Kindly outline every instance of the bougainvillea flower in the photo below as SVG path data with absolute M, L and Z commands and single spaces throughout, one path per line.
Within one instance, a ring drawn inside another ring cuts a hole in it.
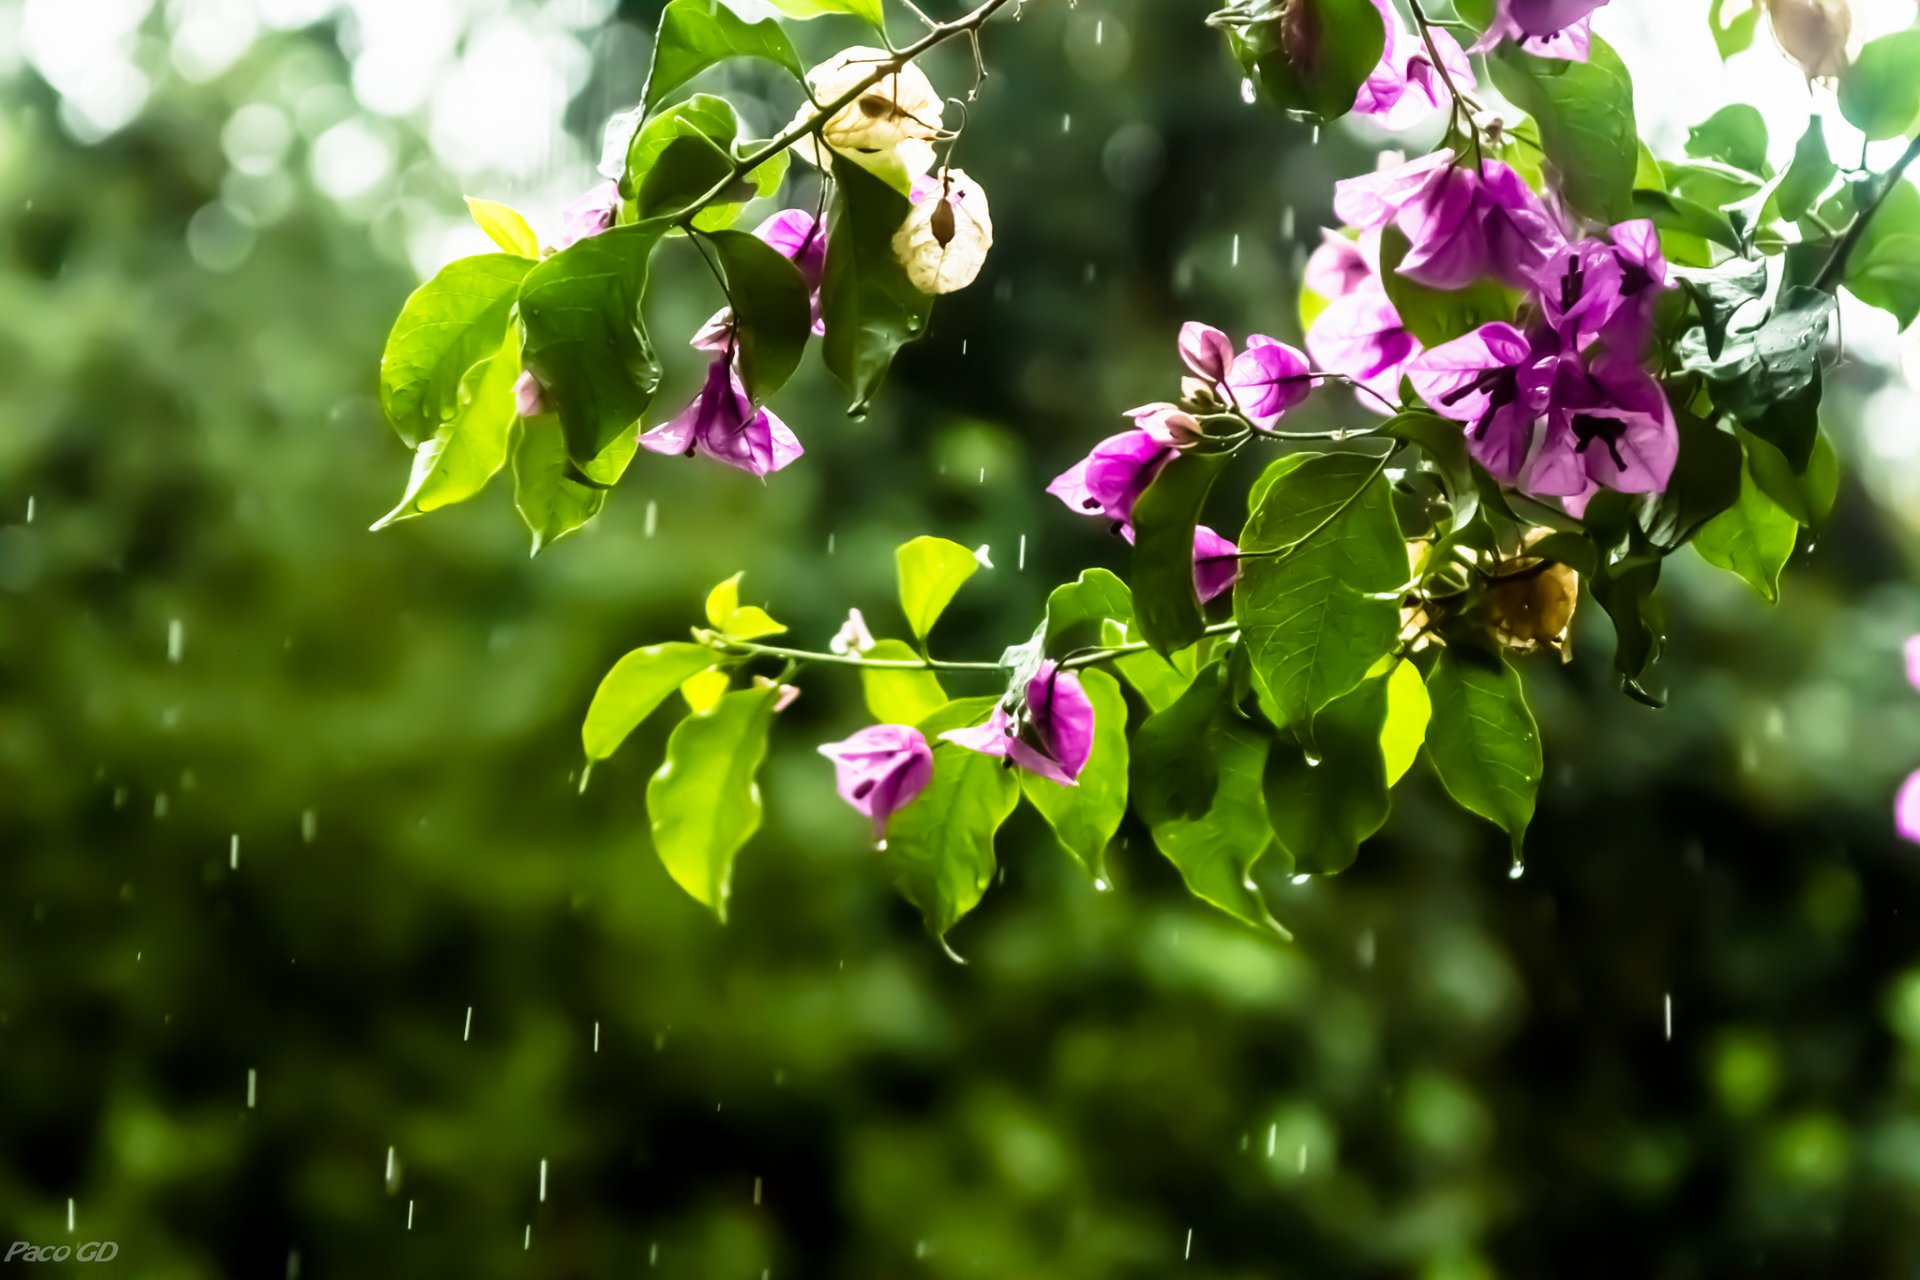
M 1230 366 L 1224 385 L 1231 400 L 1248 419 L 1261 429 L 1271 429 L 1287 411 L 1305 400 L 1311 392 L 1310 366 L 1304 354 L 1297 349 L 1263 335 L 1252 335 L 1246 348 Z
M 774 214 L 755 228 L 753 234 L 793 262 L 809 289 L 813 322 L 812 331 L 816 337 L 825 334 L 820 292 L 826 256 L 826 223 L 808 210 L 789 209 Z M 724 308 L 709 318 L 690 340 L 690 345 L 698 350 L 717 352 L 728 350 L 732 341 L 732 314 L 730 308 Z
M 1303 271 L 1302 283 L 1304 288 L 1324 299 L 1336 299 L 1367 286 L 1377 286 L 1377 268 L 1378 234 L 1366 233 L 1356 240 L 1331 230 L 1322 230 L 1322 242 L 1308 258 Z
M 620 199 L 617 182 L 607 181 L 596 185 L 576 198 L 563 209 L 561 234 L 553 247 L 557 250 L 565 249 L 581 240 L 603 233 L 614 225 Z
M 1445 29 L 1432 28 L 1433 47 L 1431 51 L 1423 38 L 1403 27 L 1389 0 L 1373 0 L 1385 24 L 1385 44 L 1380 62 L 1362 85 L 1352 109 L 1357 114 L 1368 116 L 1387 130 L 1402 130 L 1417 124 L 1437 108 L 1446 104 L 1445 82 L 1433 62 L 1433 52 L 1437 50 L 1448 75 L 1459 89 L 1475 87 L 1471 64 L 1455 39 Z
M 956 292 L 975 280 L 993 243 L 993 229 L 986 193 L 961 169 L 944 169 L 929 190 L 916 182 L 909 215 L 895 233 L 891 245 L 895 258 L 901 263 L 913 285 L 923 293 L 936 295 Z
M 1909 683 L 1916 691 L 1920 691 L 1920 634 L 1908 638 L 1904 643 L 1903 650 Z
M 876 840 L 884 841 L 889 817 L 915 800 L 930 782 L 933 769 L 932 750 L 919 730 L 908 726 L 885 724 L 866 727 L 844 741 L 820 746 L 818 752 L 834 762 L 838 792 L 846 802 L 873 822 Z
M 1545 319 L 1568 348 L 1581 348 L 1591 342 L 1611 320 L 1622 304 L 1623 268 L 1613 246 L 1592 238 L 1563 246 L 1543 265 L 1537 281 L 1537 296 Z
M 1345 375 L 1389 402 L 1398 402 L 1400 381 L 1406 364 L 1423 351 L 1420 343 L 1402 324 L 1400 316 L 1383 290 L 1372 286 L 1335 298 L 1315 320 L 1306 335 L 1306 347 L 1318 369 Z M 1380 404 L 1364 395 L 1360 402 L 1378 410 Z
M 1553 374 L 1548 390 L 1545 432 L 1519 483 L 1522 490 L 1540 496 L 1584 497 L 1597 487 L 1630 493 L 1662 492 L 1668 483 L 1678 456 L 1678 435 L 1671 408 L 1659 384 L 1632 357 L 1609 352 L 1582 368 L 1577 358 L 1565 357 L 1550 362 Z
M 1196 443 L 1203 434 L 1200 422 L 1194 415 L 1178 405 L 1168 402 L 1155 402 L 1128 410 L 1125 415 L 1134 421 L 1138 429 L 1146 431 L 1157 443 L 1173 448 L 1179 448 Z
M 766 409 L 755 407 L 729 357 L 723 355 L 712 362 L 701 394 L 676 417 L 640 435 L 639 444 L 655 453 L 691 455 L 700 454 L 761 477 L 782 469 L 803 454 L 801 445 L 781 420 Z
M 1527 283 L 1562 239 L 1539 200 L 1511 168 L 1498 160 L 1485 160 L 1479 173 L 1453 162 L 1453 152 L 1441 151 L 1395 168 L 1336 184 L 1334 211 L 1347 223 L 1367 231 L 1393 224 L 1409 241 L 1409 250 L 1396 269 L 1410 279 L 1437 289 L 1457 289 L 1487 275 L 1518 287 Z
M 1233 542 L 1206 526 L 1196 526 L 1194 543 L 1194 576 L 1196 592 L 1203 603 L 1212 601 L 1232 588 L 1239 574 L 1239 548 Z
M 1495 16 L 1472 51 L 1484 53 L 1509 38 L 1537 56 L 1585 62 L 1590 50 L 1589 16 L 1608 0 L 1497 0 Z
M 1178 351 L 1183 362 L 1193 375 L 1211 385 L 1216 385 L 1225 380 L 1236 355 L 1234 345 L 1228 335 L 1216 328 L 1194 321 L 1187 321 L 1181 328 L 1178 341 Z
M 1123 526 L 1130 524 L 1134 503 L 1175 453 L 1172 448 L 1155 440 L 1147 430 L 1136 429 L 1117 434 L 1098 443 L 1087 457 L 1056 478 L 1046 489 L 1078 513 L 1099 516 Z
M 1557 350 L 1543 350 L 1509 324 L 1493 323 L 1432 349 L 1407 364 L 1405 374 L 1425 402 L 1440 415 L 1464 424 L 1471 455 L 1491 474 L 1510 486 L 1518 480 L 1533 445 L 1534 425 L 1547 408 Z
M 1899 789 L 1895 800 L 1895 814 L 1896 830 L 1901 837 L 1911 842 L 1920 843 L 1920 771 L 1908 776 Z
M 1333 207 L 1335 213 L 1344 223 L 1364 231 L 1381 228 L 1394 220 L 1401 210 L 1453 164 L 1454 152 L 1443 149 L 1409 162 L 1397 153 L 1383 153 L 1380 168 L 1373 173 L 1342 180 L 1335 184 Z
M 1517 289 L 1529 286 L 1550 256 L 1566 241 L 1538 197 L 1512 168 L 1499 160 L 1485 160 L 1481 167 L 1482 176 L 1479 205 L 1488 259 L 1488 274 Z
M 1010 711 L 1005 703 L 998 705 L 985 725 L 942 733 L 942 739 L 973 751 L 1010 760 L 1012 764 L 1038 776 L 1063 785 L 1075 785 L 1092 752 L 1095 714 L 1078 677 L 1049 660 L 1030 678 Z
M 523 371 L 514 387 L 516 411 L 521 418 L 531 418 L 546 412 L 548 407 L 543 386 L 530 371 Z
M 1636 353 L 1644 345 L 1651 330 L 1653 314 L 1661 292 L 1674 286 L 1652 220 L 1638 219 L 1615 225 L 1610 232 L 1616 257 L 1622 272 L 1620 288 L 1621 304 L 1616 310 L 1606 335 L 1609 346 L 1618 351 Z

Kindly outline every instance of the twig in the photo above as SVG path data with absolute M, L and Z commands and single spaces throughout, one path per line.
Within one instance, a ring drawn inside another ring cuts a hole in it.
M 1916 135 L 1902 155 L 1886 173 L 1884 182 L 1870 204 L 1855 217 L 1830 255 L 1814 283 L 1814 287 L 1830 293 L 1834 291 L 1844 276 L 1849 256 L 1863 237 L 1870 223 L 1893 190 L 1903 180 L 1906 169 L 1920 158 L 1920 135 Z

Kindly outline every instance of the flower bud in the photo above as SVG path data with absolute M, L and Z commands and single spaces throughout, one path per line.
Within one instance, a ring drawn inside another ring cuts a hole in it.
M 838 790 L 843 799 L 873 823 L 876 839 L 883 841 L 890 816 L 916 799 L 931 780 L 933 765 L 931 749 L 918 729 L 899 725 L 874 725 L 841 742 L 820 746 L 819 752 L 835 763 Z
M 827 144 L 837 150 L 870 151 L 889 149 L 908 139 L 928 140 L 942 136 L 943 101 L 923 71 L 909 63 L 879 79 L 823 124 L 822 134 Z M 845 50 L 810 70 L 806 79 L 816 101 L 825 104 L 837 100 L 872 75 L 878 66 L 891 62 L 895 56 L 882 49 L 856 46 Z
M 1216 385 L 1225 379 L 1236 355 L 1232 340 L 1220 330 L 1196 321 L 1187 321 L 1181 328 L 1178 341 L 1178 349 L 1181 359 L 1193 374 L 1207 383 Z
M 1146 432 L 1158 444 L 1178 449 L 1196 444 L 1203 438 L 1204 432 L 1198 419 L 1178 406 L 1167 402 L 1155 402 L 1126 411 L 1126 416 L 1133 420 L 1137 428 Z
M 1503 647 L 1525 655 L 1548 649 L 1560 653 L 1565 661 L 1571 656 L 1565 648 L 1568 632 L 1578 601 L 1578 574 L 1567 565 L 1534 559 L 1516 562 L 1495 579 L 1486 596 L 1489 618 L 1496 641 Z
M 915 287 L 928 294 L 951 293 L 967 286 L 976 278 L 993 243 L 992 223 L 985 192 L 960 169 L 946 169 L 937 180 L 925 179 L 916 189 L 921 193 L 893 238 L 892 248 Z
M 537 416 L 547 411 L 547 403 L 543 387 L 530 371 L 523 371 L 514 387 L 516 411 L 521 418 L 529 418 Z
M 1767 13 L 1776 40 L 1781 48 L 1802 70 L 1809 81 L 1840 76 L 1850 65 L 1848 43 L 1851 32 L 1851 13 L 1847 0 L 1766 0 Z

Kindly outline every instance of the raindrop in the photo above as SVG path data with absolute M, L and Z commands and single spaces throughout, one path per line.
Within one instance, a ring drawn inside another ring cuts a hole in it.
M 1299 1174 L 1304 1175 L 1307 1168 L 1308 1153 L 1307 1146 L 1304 1142 L 1300 1146 L 1298 1152 L 1297 1169 Z
M 246 1103 L 247 1109 L 255 1109 L 257 1102 L 257 1069 L 249 1068 L 247 1074 Z
M 409 1199 L 408 1204 L 406 1230 L 410 1231 L 413 1229 L 415 1200 Z
M 129 792 L 125 786 L 120 786 L 115 788 L 112 799 L 113 809 L 118 810 L 124 808 Z
M 1183 1260 L 1190 1260 L 1191 1255 L 1194 1231 L 1192 1227 L 1189 1227 L 1186 1234 L 1186 1238 L 1183 1256 Z
M 1291 883 L 1296 886 L 1304 885 L 1311 879 L 1311 875 L 1302 873 L 1296 875 L 1291 878 Z
M 170 663 L 177 664 L 182 660 L 184 645 L 184 626 L 182 620 L 175 618 L 169 621 L 167 636 L 167 656 Z
M 1249 105 L 1255 104 L 1256 99 L 1256 90 L 1252 79 L 1243 77 L 1240 90 L 1243 102 Z
M 236 832 L 230 838 L 230 845 L 229 856 L 230 870 L 237 871 L 239 860 L 239 838 Z
M 1024 572 L 1027 544 L 1027 535 L 1022 533 L 1019 537 L 1017 560 L 1017 571 Z
M 761 1177 L 755 1177 L 753 1187 L 753 1204 L 757 1207 L 761 1205 L 762 1199 L 763 1181 Z
M 657 1266 L 658 1254 L 658 1246 L 657 1241 L 649 1244 L 648 1266 L 653 1267 Z
M 1096 20 L 1094 32 L 1094 44 L 1097 46 L 1102 44 L 1104 35 L 1104 19 Z
M 290 1249 L 287 1260 L 285 1274 L 288 1280 L 298 1280 L 301 1265 L 299 1252 Z
M 1322 762 L 1322 757 L 1314 751 L 1308 750 L 1303 753 L 1304 763 L 1311 768 L 1316 768 L 1320 766 Z
M 166 793 L 162 792 L 155 795 L 153 814 L 156 819 L 163 819 L 168 815 L 169 807 L 169 799 Z
M 33 495 L 29 495 L 26 502 L 25 523 L 32 524 L 35 517 L 36 500 Z
M 1062 123 L 1061 132 L 1064 134 L 1070 133 L 1072 122 L 1071 114 L 1067 113 L 1062 115 Z
M 531 1225 L 530 1223 L 525 1226 L 523 1237 L 523 1251 L 530 1251 L 531 1235 Z
M 657 529 L 657 500 L 649 500 L 646 505 L 644 514 L 643 537 L 650 538 L 655 536 Z
M 1106 879 L 1097 876 L 1092 884 L 1097 892 L 1107 892 L 1111 890 L 1112 886 Z
M 1516 856 L 1513 864 L 1509 872 L 1509 878 L 1516 881 L 1522 878 L 1525 873 L 1525 867 L 1523 862 Z
M 986 478 L 986 469 L 984 466 L 979 468 L 978 477 L 978 483 L 984 485 Z
M 1376 935 L 1372 929 L 1366 929 L 1360 934 L 1357 945 L 1358 961 L 1364 969 L 1371 969 L 1375 963 L 1377 948 Z
M 888 846 L 886 839 L 881 839 L 877 841 L 875 846 L 876 852 L 885 852 Z
M 1290 205 L 1283 208 L 1280 223 L 1281 239 L 1290 241 L 1294 238 L 1296 226 L 1296 213 L 1294 207 Z
M 540 1203 L 545 1203 L 547 1196 L 548 1160 L 544 1158 L 539 1161 L 538 1172 L 538 1199 Z
M 67 1198 L 67 1230 L 70 1234 L 74 1233 L 76 1228 L 75 1215 L 75 1201 L 73 1197 Z
M 961 349 L 960 353 L 964 358 L 968 353 L 969 339 L 962 338 Z
M 837 534 L 830 531 L 827 541 L 827 555 L 833 555 L 835 550 Z
M 303 843 L 312 844 L 317 836 L 317 811 L 310 809 L 302 811 L 300 824 Z
M 1241 236 L 1237 233 L 1232 236 L 1231 249 L 1231 266 L 1238 268 L 1240 261 Z
M 395 1146 L 391 1145 L 387 1148 L 384 1178 L 384 1183 L 390 1192 L 397 1187 L 398 1171 Z
M 1673 1034 L 1673 1005 L 1671 993 L 1667 993 L 1663 998 L 1664 1036 L 1667 1042 L 1671 1042 Z
M 596 1020 L 593 1024 L 593 1032 L 592 1051 L 597 1054 L 600 1049 L 600 1023 Z
M 1270 1125 L 1267 1141 L 1266 1155 L 1269 1159 L 1273 1158 L 1276 1152 L 1278 1124 L 1275 1122 Z
M 1321 131 L 1320 126 L 1316 125 L 1312 127 L 1310 135 L 1310 145 L 1318 147 L 1320 141 Z
M 471 1028 L 473 1016 L 473 1007 L 469 1005 L 466 1009 L 465 1020 L 463 1030 L 463 1042 L 470 1041 Z

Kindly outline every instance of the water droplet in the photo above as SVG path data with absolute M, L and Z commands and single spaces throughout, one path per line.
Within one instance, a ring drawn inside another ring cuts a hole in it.
M 531 1225 L 530 1223 L 525 1226 L 523 1238 L 523 1251 L 530 1251 L 531 1235 Z
M 1317 147 L 1320 143 L 1321 129 L 1319 125 L 1312 126 L 1310 137 L 1310 145 Z
M 1252 79 L 1243 77 L 1240 89 L 1243 102 L 1249 105 L 1255 104 L 1256 99 L 1256 89 Z
M 1022 533 L 1019 537 L 1017 560 L 1017 571 L 1024 572 L 1027 544 L 1027 535 Z
M 76 1214 L 74 1197 L 68 1197 L 67 1202 L 67 1231 L 71 1234 L 75 1232 L 76 1227 L 75 1214 Z
M 471 1028 L 473 1016 L 473 1007 L 469 1005 L 466 1009 L 464 1028 L 463 1026 L 463 1042 L 470 1041 Z
M 29 495 L 26 502 L 25 519 L 25 524 L 32 524 L 35 518 L 36 502 L 35 496 Z
M 1299 1146 L 1297 1161 L 1297 1172 L 1302 1175 L 1306 1172 L 1308 1159 L 1308 1151 L 1307 1146 L 1304 1142 Z
M 657 500 L 649 500 L 646 505 L 644 515 L 643 536 L 647 538 L 654 537 L 657 531 Z
M 1664 1037 L 1667 1042 L 1671 1042 L 1673 1035 L 1673 1003 L 1671 993 L 1667 993 L 1663 998 Z
M 1094 32 L 1094 43 L 1097 46 L 1103 43 L 1104 31 L 1104 19 L 1096 20 Z
M 649 1245 L 648 1264 L 651 1268 L 657 1266 L 659 1248 L 657 1242 L 654 1242 Z
M 237 871 L 239 862 L 239 838 L 236 832 L 230 838 L 230 870 Z
M 1525 873 L 1525 868 L 1524 863 L 1516 859 L 1509 872 L 1509 878 L 1516 881 L 1522 878 Z
M 184 625 L 181 619 L 175 618 L 169 621 L 167 636 L 167 656 L 169 663 L 178 664 L 182 659 L 184 647 Z
M 1237 233 L 1232 236 L 1231 247 L 1231 266 L 1237 268 L 1240 263 L 1241 236 Z
M 593 1028 L 592 1051 L 597 1054 L 600 1050 L 600 1023 L 596 1020 L 593 1024 Z
M 1067 134 L 1071 132 L 1072 118 L 1070 113 L 1062 115 L 1061 130 L 1062 134 Z
M 257 1069 L 249 1068 L 247 1074 L 246 1097 L 246 1108 L 255 1110 L 257 1101 Z
M 1291 878 L 1291 883 L 1296 886 L 1305 885 L 1312 878 L 1310 874 L 1297 874 Z
M 1104 878 L 1096 877 L 1093 882 L 1093 886 L 1097 892 L 1109 892 L 1113 886 Z
M 545 1203 L 547 1198 L 548 1160 L 544 1158 L 539 1161 L 538 1172 L 538 1199 L 540 1203 Z
M 1272 1158 L 1276 1152 L 1278 1124 L 1274 1121 L 1270 1126 L 1267 1138 L 1266 1153 L 1268 1158 Z
M 317 812 L 311 808 L 302 812 L 300 823 L 302 843 L 312 844 L 317 836 Z
M 408 1202 L 406 1230 L 410 1231 L 413 1229 L 415 1201 L 411 1199 Z
M 832 555 L 835 553 L 837 534 L 830 531 L 827 541 L 827 554 Z
M 1193 1228 L 1189 1227 L 1186 1234 L 1185 1246 L 1183 1253 L 1183 1260 L 1190 1260 L 1191 1256 L 1194 1232 Z
M 384 1183 L 390 1193 L 397 1188 L 399 1173 L 395 1147 L 391 1144 L 387 1149 L 384 1176 Z
M 763 1179 L 757 1176 L 754 1180 L 753 1189 L 753 1204 L 757 1207 L 762 1204 Z
M 885 852 L 888 847 L 886 839 L 879 839 L 876 843 L 875 847 L 877 852 Z

